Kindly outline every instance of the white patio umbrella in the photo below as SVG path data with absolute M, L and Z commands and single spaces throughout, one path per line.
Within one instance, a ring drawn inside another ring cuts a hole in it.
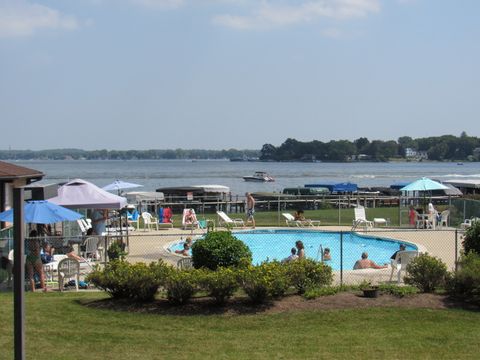
M 142 187 L 143 185 L 122 181 L 117 179 L 112 183 L 102 187 L 103 190 L 110 191 L 115 191 L 120 192 L 120 190 L 127 189 Z

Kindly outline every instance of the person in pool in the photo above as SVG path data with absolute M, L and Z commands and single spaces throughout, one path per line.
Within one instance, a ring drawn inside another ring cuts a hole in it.
M 178 254 L 189 257 L 190 255 L 189 251 L 190 247 L 189 245 L 186 241 L 183 245 L 183 249 L 181 250 L 175 250 L 175 253 Z
M 353 268 L 354 270 L 361 269 L 366 269 L 370 268 L 377 269 L 382 269 L 387 267 L 387 265 L 383 265 L 383 266 L 377 264 L 373 261 L 369 259 L 368 258 L 368 254 L 367 252 L 363 252 L 360 260 L 357 260 Z
M 329 250 L 329 248 L 325 248 L 323 254 L 323 261 L 327 261 L 331 260 L 330 248 Z
M 297 250 L 294 246 L 291 250 L 291 255 L 286 258 L 281 261 L 283 262 L 289 262 L 298 259 Z
M 295 245 L 297 249 L 297 253 L 298 259 L 303 259 L 305 258 L 305 254 L 304 245 L 302 241 L 301 240 L 297 240 L 299 241 L 296 241 Z

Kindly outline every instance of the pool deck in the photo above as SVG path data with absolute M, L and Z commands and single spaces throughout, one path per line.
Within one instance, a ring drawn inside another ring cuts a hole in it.
M 161 259 L 175 266 L 183 256 L 171 253 L 167 249 L 168 245 L 190 236 L 203 235 L 205 230 L 183 230 L 177 228 L 148 231 L 138 230 L 131 233 L 129 241 L 129 254 L 127 258 L 129 262 L 149 262 Z M 421 252 L 426 252 L 443 260 L 447 265 L 449 270 L 453 270 L 455 265 L 455 229 L 449 228 L 440 231 L 386 228 L 372 228 L 366 232 L 362 229 L 358 229 L 357 233 L 389 238 L 414 244 L 418 246 Z M 390 281 L 391 267 L 384 269 L 343 270 L 343 283 L 354 284 L 367 280 L 373 283 L 384 283 Z M 319 227 L 308 227 L 307 230 L 332 231 L 351 231 L 351 227 L 341 226 L 321 226 Z M 340 271 L 334 271 L 334 283 L 340 284 Z M 459 231 L 457 255 L 461 247 L 461 234 Z M 260 228 L 256 229 L 302 229 L 300 228 Z M 396 280 L 396 273 L 392 279 Z

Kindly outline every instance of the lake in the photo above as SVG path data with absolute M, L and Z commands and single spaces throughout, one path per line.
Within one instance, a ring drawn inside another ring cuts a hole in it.
M 44 172 L 46 176 L 42 183 L 56 183 L 81 178 L 102 187 L 117 179 L 144 185 L 137 191 L 153 191 L 160 187 L 216 184 L 230 187 L 232 193 L 242 195 L 246 192 L 271 191 L 281 192 L 284 187 L 302 187 L 307 183 L 330 182 L 352 182 L 361 187 L 378 186 L 389 186 L 394 183 L 412 181 L 424 176 L 439 180 L 456 179 L 480 179 L 480 163 L 465 163 L 461 165 L 454 163 L 426 162 L 406 162 L 372 163 L 363 162 L 347 163 L 258 162 L 231 162 L 227 160 L 110 160 L 33 160 L 31 161 L 14 161 L 16 165 L 24 166 Z M 277 180 L 272 183 L 259 183 L 245 182 L 241 177 L 252 174 L 256 171 L 266 171 Z

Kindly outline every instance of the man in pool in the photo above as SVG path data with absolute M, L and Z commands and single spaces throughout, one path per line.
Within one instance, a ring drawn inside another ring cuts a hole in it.
M 380 266 L 373 261 L 369 259 L 368 258 L 368 254 L 367 252 L 363 252 L 360 260 L 357 260 L 353 268 L 354 270 L 361 269 L 373 268 L 374 269 L 382 269 L 387 267 L 387 265 Z

